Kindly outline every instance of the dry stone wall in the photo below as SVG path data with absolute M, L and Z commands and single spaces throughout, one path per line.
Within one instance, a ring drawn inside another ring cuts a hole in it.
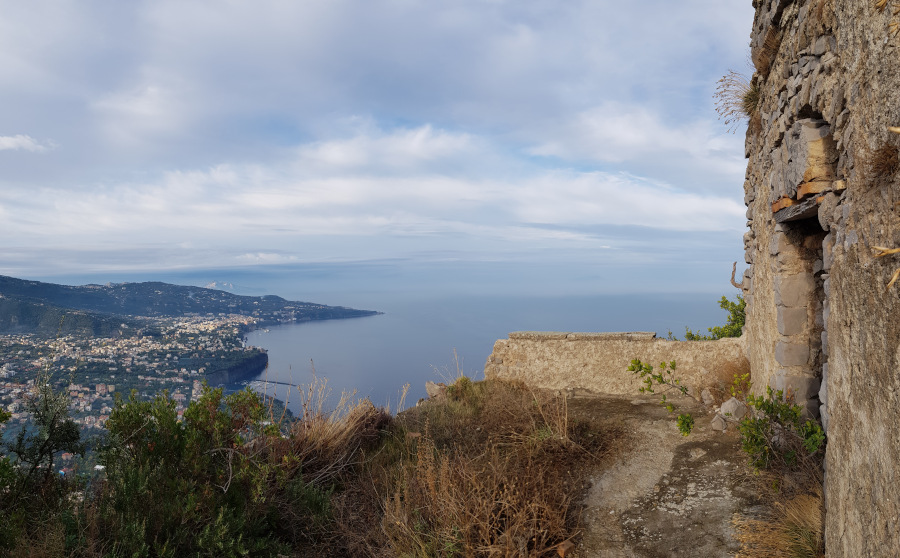
M 745 348 L 741 337 L 711 341 L 679 342 L 656 338 L 656 334 L 639 332 L 625 333 L 513 332 L 507 339 L 497 340 L 485 367 L 485 376 L 519 380 L 534 386 L 553 390 L 580 389 L 615 395 L 636 395 L 641 384 L 639 378 L 626 370 L 632 359 L 640 359 L 656 367 L 662 362 L 676 361 L 678 374 L 695 398 L 703 388 L 730 384 L 734 371 L 746 368 Z
M 756 12 L 750 45 L 756 71 L 751 82 L 760 99 L 748 127 L 745 150 L 749 161 L 744 189 L 749 231 L 744 238 L 748 267 L 743 284 L 748 305 L 746 335 L 755 389 L 760 392 L 767 385 L 791 391 L 812 416 L 820 416 L 828 434 L 825 490 L 827 555 L 839 557 L 900 556 L 900 359 L 900 284 L 885 289 L 895 269 L 900 268 L 900 256 L 876 257 L 882 247 L 900 247 L 900 184 L 897 158 L 900 136 L 889 130 L 900 123 L 900 0 L 755 0 Z

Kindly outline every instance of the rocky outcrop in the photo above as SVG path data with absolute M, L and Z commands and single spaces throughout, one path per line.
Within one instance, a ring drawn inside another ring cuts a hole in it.
M 746 335 L 755 391 L 760 392 L 767 385 L 789 391 L 827 427 L 826 482 L 826 543 L 828 556 L 900 556 L 900 536 L 894 526 L 900 517 L 897 481 L 900 477 L 900 321 L 900 287 L 885 288 L 900 260 L 875 257 L 877 247 L 900 247 L 900 184 L 896 160 L 900 137 L 888 129 L 900 123 L 900 2 L 869 0 L 757 0 L 751 43 L 756 70 L 751 84 L 759 90 L 759 102 L 745 143 L 749 163 L 744 186 L 750 230 L 745 236 L 746 261 L 750 266 L 743 285 L 748 303 Z

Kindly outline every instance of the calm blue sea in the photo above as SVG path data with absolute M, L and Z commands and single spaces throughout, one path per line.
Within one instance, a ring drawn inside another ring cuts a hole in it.
M 724 323 L 725 312 L 718 307 L 716 294 L 647 295 L 536 297 L 420 296 L 406 300 L 392 297 L 369 308 L 382 311 L 383 315 L 362 318 L 286 325 L 255 331 L 247 335 L 247 343 L 268 349 L 270 367 L 260 378 L 291 384 L 309 385 L 315 376 L 326 379 L 334 397 L 344 391 L 356 391 L 357 397 L 368 397 L 374 404 L 389 404 L 396 409 L 401 386 L 410 384 L 406 404 L 412 404 L 425 395 L 424 386 L 427 380 L 439 381 L 457 375 L 457 362 L 462 372 L 471 377 L 480 378 L 494 342 L 512 331 L 536 330 L 551 331 L 654 331 L 665 338 L 669 329 L 682 337 L 686 325 L 696 329 Z M 288 398 L 290 408 L 297 412 L 299 399 L 295 392 L 288 396 L 285 386 L 270 385 L 269 395 L 275 387 L 279 398 Z
M 513 331 L 654 331 L 663 338 L 670 329 L 681 338 L 685 326 L 705 332 L 706 327 L 723 324 L 727 314 L 716 304 L 723 293 L 731 298 L 738 292 L 724 281 L 731 270 L 730 258 L 706 255 L 706 260 L 662 252 L 625 266 L 611 266 L 588 258 L 580 265 L 546 262 L 437 262 L 387 261 L 162 272 L 107 273 L 28 278 L 73 284 L 159 280 L 177 284 L 208 285 L 246 295 L 274 294 L 289 299 L 380 311 L 385 314 L 366 318 L 287 325 L 249 333 L 247 342 L 269 350 L 268 379 L 291 384 L 309 384 L 314 366 L 318 377 L 327 379 L 334 393 L 353 390 L 377 404 L 390 403 L 395 409 L 400 388 L 409 382 L 408 405 L 425 396 L 424 382 L 456 376 L 455 352 L 463 373 L 480 379 L 494 342 Z M 296 412 L 299 397 L 289 396 L 289 406 Z M 662 289 L 691 292 L 653 294 Z M 286 396 L 282 385 L 278 397 Z

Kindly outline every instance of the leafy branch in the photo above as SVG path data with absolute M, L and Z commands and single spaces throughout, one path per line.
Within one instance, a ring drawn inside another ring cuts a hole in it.
M 688 395 L 688 388 L 681 384 L 681 379 L 675 376 L 676 364 L 674 360 L 668 363 L 664 362 L 660 364 L 660 371 L 654 372 L 654 367 L 637 359 L 633 359 L 627 370 L 641 377 L 643 386 L 639 388 L 639 392 L 655 394 L 660 389 L 661 403 L 669 413 L 674 413 L 676 409 L 675 405 L 670 402 L 667 397 L 668 392 L 674 391 L 684 395 Z M 677 418 L 677 425 L 683 436 L 689 435 L 694 425 L 694 420 L 691 414 L 679 414 Z

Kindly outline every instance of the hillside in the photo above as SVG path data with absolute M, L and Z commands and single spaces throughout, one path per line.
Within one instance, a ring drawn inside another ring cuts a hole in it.
M 35 333 L 39 334 L 76 333 L 107 335 L 120 329 L 123 322 L 122 317 L 135 317 L 168 318 L 195 315 L 236 314 L 258 318 L 258 325 L 368 316 L 378 312 L 287 300 L 273 295 L 258 297 L 237 295 L 209 288 L 175 285 L 159 282 L 127 283 L 100 285 L 68 286 L 0 276 L 0 333 Z M 135 328 L 135 323 L 126 320 L 124 324 Z

